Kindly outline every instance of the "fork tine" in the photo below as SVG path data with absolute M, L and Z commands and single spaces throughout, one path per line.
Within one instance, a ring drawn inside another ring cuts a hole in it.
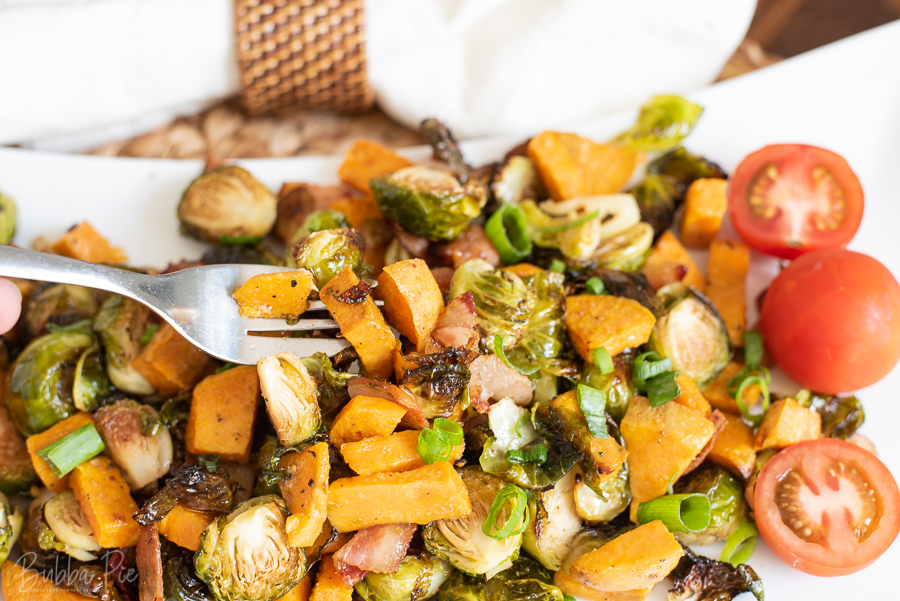
M 290 324 L 282 319 L 244 318 L 240 319 L 242 333 L 253 332 L 292 331 L 326 330 L 339 328 L 338 324 L 333 320 L 329 319 L 302 319 L 294 324 Z
M 326 310 L 324 303 L 320 301 L 309 301 L 308 304 L 307 311 L 313 311 Z M 377 307 L 383 307 L 384 303 L 382 300 L 376 300 L 375 303 Z
M 252 336 L 243 336 L 239 341 L 237 362 L 251 365 L 256 363 L 263 358 L 272 355 L 282 352 L 290 352 L 299 357 L 305 357 L 318 352 L 323 352 L 331 356 L 350 346 L 349 342 L 343 339 L 313 338 L 279 338 Z

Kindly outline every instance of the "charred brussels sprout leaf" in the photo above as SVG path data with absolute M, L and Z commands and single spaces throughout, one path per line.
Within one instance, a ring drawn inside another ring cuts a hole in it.
M 671 177 L 677 187 L 677 193 L 682 199 L 690 185 L 696 180 L 702 178 L 713 178 L 726 179 L 727 175 L 720 166 L 699 155 L 690 153 L 680 146 L 659 157 L 648 166 L 648 173 L 652 175 L 665 175 Z
M 515 348 L 507 356 L 513 364 L 523 367 L 532 367 L 560 357 L 564 349 L 566 338 L 564 322 L 565 280 L 563 274 L 550 271 L 542 271 L 533 276 L 528 283 L 534 291 L 535 301 L 534 308 L 528 319 L 523 337 Z
M 513 562 L 511 567 L 485 582 L 485 601 L 563 601 L 564 595 L 552 582 L 552 573 L 531 558 L 523 556 Z
M 843 397 L 812 392 L 806 393 L 802 392 L 797 395 L 797 401 L 820 414 L 822 421 L 822 436 L 846 440 L 857 430 L 865 423 L 865 414 L 861 403 L 856 396 Z
M 358 375 L 336 369 L 331 359 L 323 352 L 299 359 L 309 373 L 316 381 L 318 385 L 318 402 L 323 419 L 335 413 L 339 406 L 349 398 L 347 388 L 349 381 Z
M 739 519 L 744 512 L 745 506 L 743 495 L 743 487 L 737 478 L 724 468 L 707 464 L 703 464 L 697 469 L 678 481 L 674 488 L 676 493 L 698 493 L 706 496 L 710 499 L 711 516 L 708 528 L 702 532 L 694 533 L 677 532 L 677 537 L 683 544 L 709 544 L 718 540 L 724 541 L 739 525 Z
M 402 379 L 401 383 L 426 401 L 422 406 L 424 416 L 428 419 L 433 419 L 439 417 L 448 417 L 452 412 L 460 395 L 467 387 L 471 377 L 471 373 L 465 365 L 457 363 L 437 363 L 439 364 L 424 365 L 406 372 Z
M 43 431 L 77 411 L 73 396 L 73 389 L 76 366 L 82 354 L 96 343 L 95 336 L 81 332 L 69 332 L 42 336 L 30 343 L 11 366 L 3 390 L 3 398 L 17 429 L 26 437 Z
M 364 579 L 355 586 L 356 593 L 366 601 L 415 601 L 431 597 L 448 578 L 453 570 L 449 564 L 427 553 L 407 555 L 402 561 L 398 570 L 391 574 L 383 574 L 372 572 L 367 573 Z
M 762 581 L 752 568 L 745 564 L 741 564 L 735 569 L 729 564 L 698 555 L 686 547 L 684 555 L 669 576 L 675 585 L 669 591 L 669 599 L 673 601 L 728 601 L 744 592 L 751 592 L 758 601 L 764 601 L 764 593 Z
M 133 517 L 140 524 L 146 526 L 160 521 L 180 502 L 189 508 L 201 511 L 226 512 L 231 509 L 237 485 L 220 472 L 213 474 L 196 464 L 183 464 L 173 476 L 166 480 L 164 487 L 145 504 Z
M 100 344 L 96 341 L 92 346 L 85 350 L 79 358 L 76 364 L 73 382 L 73 402 L 78 410 L 91 411 L 95 410 L 100 400 L 111 393 L 111 385 L 105 367 Z
M 62 284 L 46 283 L 37 286 L 28 297 L 23 307 L 23 317 L 26 330 L 30 338 L 35 338 L 48 332 L 47 327 L 51 324 L 58 326 L 68 326 L 84 319 L 92 319 L 99 309 L 100 305 L 94 292 L 90 289 L 78 286 Z
M 23 523 L 24 519 L 21 513 L 7 498 L 3 493 L 0 493 L 0 566 L 4 563 L 17 539 L 22 531 Z
M 191 556 L 179 555 L 165 559 L 163 570 L 163 592 L 167 601 L 212 601 L 213 597 L 205 583 L 196 576 Z
M 547 195 L 536 167 L 530 159 L 524 156 L 512 156 L 502 165 L 492 181 L 491 186 L 495 199 L 501 203 L 517 204 L 527 199 L 538 201 L 545 199 Z
M 632 128 L 616 137 L 613 141 L 635 150 L 650 151 L 666 151 L 677 145 L 687 136 L 702 113 L 703 108 L 681 97 L 673 95 L 660 95 L 652 98 L 642 106 L 638 117 Z
M 423 120 L 421 126 L 428 139 L 429 143 L 432 147 L 435 159 L 446 164 L 456 179 L 462 184 L 466 184 L 469 178 L 470 168 L 466 163 L 455 139 L 448 127 L 434 117 Z
M 502 336 L 504 349 L 511 349 L 522 339 L 535 305 L 535 292 L 516 275 L 508 271 L 498 270 L 482 259 L 472 259 L 462 264 L 455 272 L 450 283 L 449 298 L 455 298 L 469 291 L 473 294 L 476 311 L 481 326 L 487 336 L 486 345 L 492 348 L 494 336 Z
M 349 267 L 359 275 L 363 262 L 366 244 L 364 238 L 357 230 L 350 228 L 331 229 L 314 232 L 300 240 L 294 252 L 298 268 L 305 268 L 312 273 L 317 287 L 322 288 L 336 275 L 341 272 L 344 268 Z
M 123 391 L 134 394 L 145 395 L 155 392 L 154 387 L 134 368 L 133 363 L 143 349 L 140 340 L 150 323 L 151 313 L 147 307 L 138 302 L 119 295 L 113 295 L 104 302 L 94 321 L 93 327 L 98 334 L 104 347 L 109 378 L 116 387 Z
M 273 228 L 277 213 L 277 198 L 247 171 L 237 166 L 225 166 L 206 173 L 194 180 L 184 192 L 177 211 L 179 219 L 186 233 L 215 244 L 223 240 L 245 238 L 262 238 Z
M 289 544 L 285 528 L 286 519 L 289 514 L 283 500 L 275 496 L 264 496 L 244 502 L 226 517 L 221 517 L 201 534 L 201 546 L 193 560 L 197 576 L 206 583 L 217 601 L 251 601 L 261 599 L 277 599 L 297 585 L 306 573 L 306 564 L 304 551 Z
M 0 193 L 0 244 L 9 244 L 12 240 L 16 232 L 17 224 L 17 213 L 16 206 L 12 199 Z
M 444 172 L 420 166 L 405 167 L 389 176 L 372 179 L 370 185 L 379 208 L 386 217 L 396 222 L 410 232 L 437 242 L 453 241 L 465 230 L 471 220 L 479 216 L 486 199 L 472 195 L 451 175 Z

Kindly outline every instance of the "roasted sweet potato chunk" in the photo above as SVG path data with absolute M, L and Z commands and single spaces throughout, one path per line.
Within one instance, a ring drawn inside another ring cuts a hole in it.
M 765 449 L 775 449 L 779 450 L 796 443 L 816 439 L 821 436 L 821 416 L 815 411 L 805 408 L 792 398 L 786 398 L 773 403 L 768 410 L 756 434 L 755 447 L 757 451 Z
M 342 164 L 338 170 L 338 176 L 345 183 L 365 193 L 370 193 L 369 183 L 372 178 L 392 173 L 402 168 L 410 166 L 412 162 L 387 148 L 369 140 L 360 139 L 354 142 L 348 151 Z
M 73 493 L 80 503 L 83 514 L 91 527 L 98 544 L 104 548 L 130 547 L 136 545 L 141 533 L 141 526 L 131 517 L 139 510 L 130 493 L 130 488 L 120 471 L 109 458 L 100 455 L 78 466 L 72 472 L 70 482 Z
M 728 206 L 726 191 L 728 185 L 727 180 L 718 178 L 701 178 L 693 182 L 688 189 L 685 198 L 685 207 L 681 231 L 681 239 L 685 246 L 692 248 L 708 248 L 719 229 Z
M 318 537 L 326 520 L 328 486 L 330 467 L 328 444 L 323 441 L 304 450 L 286 455 L 280 462 L 280 466 L 286 470 L 284 478 L 279 485 L 281 492 L 292 515 L 288 517 L 286 527 L 290 545 L 297 547 L 307 547 L 313 545 Z
M 726 325 L 732 346 L 742 347 L 745 328 L 745 283 L 749 265 L 750 256 L 749 249 L 745 244 L 722 240 L 714 240 L 710 246 L 709 254 L 707 296 L 720 313 Z
M 419 351 L 423 350 L 426 341 L 444 308 L 443 296 L 428 265 L 422 259 L 409 259 L 385 266 L 378 280 L 379 285 L 375 290 L 377 297 L 384 301 L 383 310 L 388 322 L 414 343 Z
M 612 357 L 628 348 L 640 346 L 648 341 L 656 320 L 653 313 L 634 300 L 618 297 L 585 294 L 567 297 L 565 320 L 570 339 L 578 353 L 585 361 L 593 362 L 593 349 L 604 347 Z
M 121 248 L 114 247 L 86 221 L 71 227 L 62 238 L 52 245 L 51 249 L 54 253 L 68 257 L 94 263 L 121 264 L 127 262 L 127 256 Z
M 650 285 L 657 289 L 671 283 L 680 282 L 703 291 L 706 286 L 706 279 L 684 247 L 671 231 L 666 230 L 655 244 L 641 270 L 647 278 Z
M 296 319 L 307 310 L 308 304 L 307 300 L 313 285 L 313 275 L 303 268 L 295 271 L 263 274 L 252 277 L 233 292 L 232 296 L 238 304 L 239 312 L 242 317 L 250 318 Z
M 407 430 L 394 433 L 388 436 L 372 437 L 344 444 L 340 447 L 340 452 L 350 468 L 359 475 L 363 476 L 375 473 L 408 471 L 422 467 L 426 465 L 417 451 L 417 445 L 419 434 L 419 430 Z M 451 463 L 460 458 L 465 446 L 461 444 L 453 449 L 448 459 Z
M 190 390 L 201 380 L 215 370 L 215 363 L 212 358 L 189 342 L 170 325 L 166 323 L 151 337 L 150 341 L 133 363 L 134 368 L 162 395 L 173 395 L 179 392 Z
M 179 546 L 196 552 L 200 547 L 200 535 L 217 517 L 216 513 L 194 510 L 182 505 L 178 505 L 169 512 L 157 525 L 158 530 L 165 538 Z
M 186 442 L 188 450 L 195 455 L 214 454 L 227 461 L 245 463 L 249 461 L 257 410 L 261 397 L 259 378 L 256 366 L 239 366 L 208 377 L 195 387 L 187 429 Z

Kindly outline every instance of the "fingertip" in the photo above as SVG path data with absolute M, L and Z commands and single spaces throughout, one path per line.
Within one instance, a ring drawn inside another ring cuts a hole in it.
M 18 287 L 12 282 L 8 280 L 0 278 L 0 334 L 4 334 L 13 328 L 20 316 L 22 305 L 22 294 Z

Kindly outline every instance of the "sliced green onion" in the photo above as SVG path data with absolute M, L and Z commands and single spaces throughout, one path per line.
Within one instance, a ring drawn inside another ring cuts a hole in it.
M 672 370 L 672 363 L 670 359 L 660 359 L 658 355 L 654 352 L 641 353 L 636 357 L 633 365 L 632 378 L 634 384 L 637 389 L 642 392 L 647 389 L 647 381 L 648 379 Z
M 556 233 L 576 228 L 598 218 L 600 213 L 598 209 L 581 217 L 562 224 L 542 228 L 541 232 L 548 234 Z
M 528 507 L 527 496 L 518 486 L 509 485 L 499 490 L 492 503 L 482 528 L 483 533 L 487 536 L 499 540 L 524 532 L 528 522 Z M 511 505 L 505 522 L 497 523 L 503 519 L 502 514 L 503 510 L 507 505 Z
M 510 204 L 503 204 L 487 221 L 485 225 L 485 232 L 499 253 L 501 261 L 504 265 L 508 265 L 517 263 L 531 254 L 533 246 L 528 233 L 526 218 L 524 212 L 518 205 Z
M 651 406 L 656 407 L 672 400 L 680 395 L 680 389 L 676 381 L 677 372 L 670 371 L 654 376 L 647 381 L 647 395 Z
M 514 429 L 517 436 L 521 437 L 522 435 L 520 428 L 526 424 L 530 420 L 530 415 L 526 414 L 521 417 L 516 423 Z
M 763 338 L 761 332 L 745 332 L 743 333 L 744 347 L 744 362 L 747 367 L 754 368 L 761 363 L 763 355 Z
M 506 366 L 516 371 L 522 375 L 529 376 L 538 372 L 541 368 L 541 366 L 535 366 L 531 368 L 521 368 L 514 365 L 507 358 L 503 349 L 503 340 L 501 336 L 498 335 L 494 337 L 494 353 L 502 359 Z
M 576 388 L 576 395 L 581 409 L 587 422 L 588 428 L 593 436 L 601 438 L 609 438 L 607 427 L 605 409 L 607 397 L 604 391 L 582 384 L 578 384 Z
M 218 469 L 218 463 L 222 460 L 220 456 L 213 454 L 203 455 L 197 456 L 197 460 L 199 465 L 201 466 L 207 471 L 211 473 L 216 473 Z
M 566 270 L 566 266 L 564 262 L 558 259 L 554 259 L 550 265 L 549 270 L 552 271 L 564 274 Z
M 531 463 L 543 464 L 547 459 L 547 447 L 543 444 L 536 444 L 524 450 L 516 449 L 511 449 L 506 452 L 506 458 L 509 462 L 518 464 Z
M 92 323 L 92 320 L 87 318 L 75 322 L 66 326 L 61 326 L 51 322 L 45 324 L 46 331 L 52 334 L 77 332 L 82 331 L 90 331 Z
M 602 375 L 611 374 L 615 369 L 613 361 L 605 347 L 600 347 L 593 350 L 593 361 L 595 366 Z
M 594 295 L 605 295 L 606 291 L 604 282 L 598 277 L 590 277 L 585 283 L 586 288 Z
M 229 362 L 223 365 L 216 370 L 214 374 L 218 374 L 229 370 L 238 366 L 238 364 Z
M 638 505 L 637 520 L 640 525 L 656 520 L 661 520 L 670 531 L 687 532 L 699 532 L 705 530 L 709 525 L 711 514 L 711 508 L 709 498 L 705 495 L 698 493 L 687 494 L 669 495 Z
M 461 426 L 457 423 L 451 420 L 444 418 L 436 418 L 433 425 L 433 429 L 441 433 L 449 443 L 450 445 L 455 446 L 462 444 L 463 440 L 463 431 Z
M 770 404 L 769 379 L 757 373 L 751 373 L 744 378 L 739 384 L 734 397 L 737 405 L 744 419 L 754 424 L 757 428 L 762 421 L 765 413 L 768 409 Z M 751 414 L 744 401 L 743 394 L 746 388 L 754 384 L 759 387 L 763 397 L 761 406 L 762 412 L 759 414 Z
M 261 236 L 230 236 L 224 235 L 219 238 L 219 243 L 224 246 L 253 245 L 257 245 L 261 243 L 263 239 Z
M 720 561 L 729 563 L 735 568 L 739 565 L 748 561 L 754 552 L 759 533 L 757 528 L 754 523 L 741 516 L 740 521 L 740 526 L 728 536 L 720 557 Z
M 88 424 L 64 437 L 37 451 L 38 455 L 46 462 L 57 477 L 62 478 L 76 467 L 89 460 L 102 452 L 105 448 L 104 444 L 93 424 Z
M 564 595 L 564 601 L 577 601 L 576 598 L 570 595 Z
M 737 373 L 726 381 L 726 390 L 730 396 L 735 397 L 737 393 L 737 389 L 741 382 L 749 375 L 757 374 L 766 379 L 768 383 L 771 383 L 771 376 L 769 370 L 764 366 L 759 366 L 752 368 L 745 366 Z
M 441 461 L 446 461 L 449 457 L 452 451 L 452 446 L 443 433 L 433 429 L 424 429 L 420 431 L 416 448 L 418 453 L 424 462 L 429 465 Z
M 158 324 L 153 323 L 148 326 L 139 340 L 140 345 L 145 345 L 149 343 L 153 335 L 157 332 L 159 328 Z

